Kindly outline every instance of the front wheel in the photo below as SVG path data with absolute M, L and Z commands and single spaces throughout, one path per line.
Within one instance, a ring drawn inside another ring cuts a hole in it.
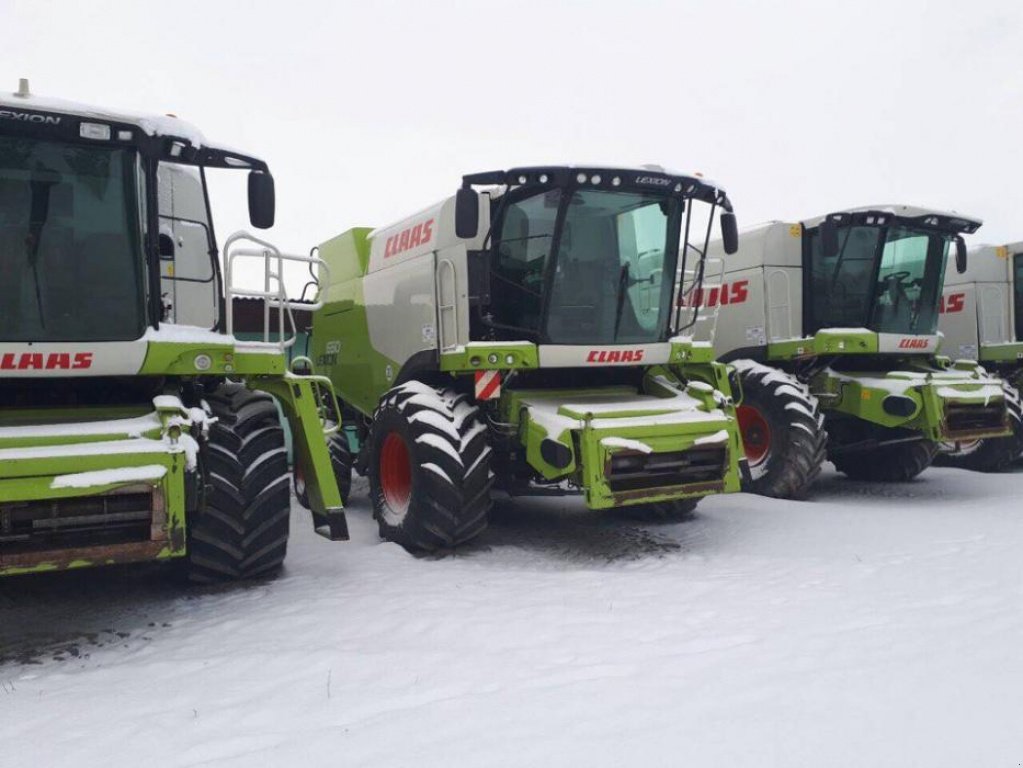
M 211 416 L 216 417 L 200 453 L 200 461 L 206 484 L 204 503 L 188 519 L 187 574 L 192 582 L 207 583 L 274 574 L 284 561 L 289 534 L 290 498 L 286 447 L 277 409 L 270 395 L 249 390 L 242 384 L 225 383 L 206 397 Z
M 884 482 L 906 482 L 916 477 L 931 465 L 937 453 L 937 444 L 927 440 L 911 441 L 878 446 L 874 449 L 849 453 L 840 453 L 830 458 L 837 470 L 854 480 Z
M 492 503 L 490 493 L 493 480 L 490 470 L 491 449 L 488 444 L 486 427 L 477 408 L 465 396 L 448 389 L 435 388 L 419 382 L 407 382 L 387 392 L 375 414 L 369 437 L 368 468 L 371 498 L 381 537 L 397 543 L 412 553 L 426 553 L 455 547 L 480 535 L 486 528 Z
M 827 435 L 818 401 L 798 379 L 782 371 L 748 360 L 740 360 L 733 363 L 740 382 L 742 398 L 736 410 L 750 477 L 742 483 L 745 491 L 776 498 L 801 499 L 807 496 L 825 458 Z

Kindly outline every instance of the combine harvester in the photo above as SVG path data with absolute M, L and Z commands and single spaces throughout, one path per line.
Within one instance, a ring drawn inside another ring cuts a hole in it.
M 956 214 L 898 205 L 851 209 L 801 222 L 774 222 L 743 232 L 738 253 L 723 262 L 723 278 L 694 299 L 697 305 L 717 315 L 713 339 L 718 356 L 736 366 L 741 393 L 738 415 L 750 471 L 750 491 L 783 498 L 805 498 L 826 457 L 851 479 L 905 482 L 931 465 L 940 444 L 1009 435 L 1012 415 L 1000 380 L 989 376 L 972 361 L 953 362 L 937 355 L 940 336 L 937 331 L 943 277 L 950 248 L 960 273 L 967 267 L 963 234 L 975 232 L 982 222 Z M 722 244 L 714 243 L 708 253 L 709 265 L 722 253 Z M 696 325 L 697 338 L 710 338 Z
M 345 521 L 323 434 L 332 431 L 316 403 L 331 402 L 329 383 L 287 371 L 285 326 L 291 311 L 281 278 L 286 261 L 321 262 L 287 255 L 243 233 L 230 236 L 222 279 L 206 184 L 206 169 L 247 169 L 251 224 L 267 229 L 274 221 L 274 182 L 264 161 L 208 143 L 191 125 L 171 117 L 146 117 L 34 97 L 23 80 L 18 92 L 0 98 L 0 576 L 122 562 L 179 561 L 192 581 L 205 582 L 272 574 L 284 560 L 289 530 L 289 477 L 283 430 L 273 398 L 284 408 L 294 436 L 297 462 L 310 482 L 310 501 L 317 530 L 332 538 L 346 538 Z M 260 295 L 278 318 L 280 333 L 273 341 L 267 325 L 263 342 L 240 343 L 231 335 L 233 295 Z M 233 286 L 232 272 L 242 258 L 256 259 L 265 291 L 239 291 Z
M 671 333 L 672 304 L 677 255 L 693 230 L 693 209 L 708 213 L 707 226 L 697 237 L 705 248 L 719 207 L 726 251 L 735 246 L 735 219 L 724 191 L 702 179 L 653 168 L 631 169 L 559 166 L 524 168 L 465 176 L 458 194 L 386 228 L 351 230 L 319 246 L 320 257 L 330 266 L 330 302 L 313 316 L 312 347 L 317 367 L 328 374 L 343 401 L 345 433 L 329 441 L 340 485 L 347 485 L 352 466 L 369 476 L 373 507 L 381 535 L 416 553 L 448 548 L 476 537 L 487 526 L 492 486 L 510 494 L 581 492 L 589 509 L 623 508 L 643 517 L 670 518 L 689 514 L 703 495 L 739 491 L 741 448 L 726 366 L 714 362 L 712 347 Z
M 1023 248 L 1023 241 L 1003 246 L 984 246 L 971 250 L 967 271 L 946 278 L 942 299 L 939 327 L 945 336 L 944 349 L 962 358 L 972 359 L 1002 377 L 1013 430 L 1010 437 L 967 440 L 950 443 L 939 458 L 941 464 L 982 471 L 999 471 L 1007 468 L 1023 451 L 1023 430 L 1021 426 L 1019 390 L 1023 382 Z

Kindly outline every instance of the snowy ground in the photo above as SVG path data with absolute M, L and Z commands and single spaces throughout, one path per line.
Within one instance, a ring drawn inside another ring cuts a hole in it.
M 461 556 L 422 561 L 378 540 L 363 497 L 351 504 L 352 542 L 332 544 L 316 537 L 297 508 L 286 572 L 275 582 L 203 592 L 183 592 L 149 567 L 0 581 L 0 766 L 473 766 L 1019 766 L 1023 753 L 1023 473 L 991 477 L 933 468 L 916 482 L 901 486 L 858 485 L 828 472 L 811 503 L 778 502 L 745 495 L 707 499 L 690 522 L 645 528 L 585 513 L 574 499 L 505 503 L 483 543 Z

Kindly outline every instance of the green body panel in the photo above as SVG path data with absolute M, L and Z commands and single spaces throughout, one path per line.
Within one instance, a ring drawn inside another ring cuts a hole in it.
M 153 541 L 111 556 L 105 547 L 69 552 L 61 550 L 39 553 L 28 564 L 25 557 L 11 557 L 0 552 L 0 576 L 4 576 L 150 559 L 168 559 L 186 554 L 185 476 L 188 458 L 188 428 L 177 423 L 188 412 L 161 407 L 150 413 L 151 428 L 138 430 L 139 418 L 125 418 L 126 429 L 118 432 L 112 420 L 90 434 L 37 434 L 30 439 L 18 433 L 0 436 L 0 498 L 7 502 L 56 500 L 103 495 L 121 488 L 147 486 L 157 490 L 162 512 L 154 515 Z M 153 466 L 163 467 L 165 474 L 158 480 L 129 480 L 91 484 L 86 487 L 56 487 L 58 477 Z M 8 419 L 2 418 L 0 425 L 9 426 Z
M 381 395 L 391 387 L 402 365 L 378 352 L 371 345 L 361 277 L 368 267 L 370 229 L 362 228 L 349 231 L 319 246 L 320 256 L 331 265 L 331 282 L 328 304 L 314 314 L 310 354 L 319 371 L 330 379 L 338 396 L 346 403 L 366 414 L 372 414 Z
M 858 329 L 838 330 L 820 330 L 812 337 L 801 338 L 772 343 L 767 346 L 767 360 L 785 360 L 828 355 L 878 354 L 878 335 L 870 331 Z
M 120 489 L 147 486 L 156 490 L 162 510 L 154 515 L 153 540 L 137 545 L 97 546 L 18 555 L 0 553 L 0 576 L 127 562 L 176 558 L 187 554 L 187 515 L 185 498 L 189 412 L 161 403 L 158 397 L 154 406 L 124 405 L 79 408 L 13 409 L 0 413 L 0 498 L 5 502 L 32 502 L 104 496 Z M 303 467 L 314 521 L 319 529 L 344 516 L 324 434 L 337 428 L 325 429 L 323 404 L 333 397 L 329 380 L 314 376 L 299 376 L 288 372 L 285 357 L 277 350 L 239 353 L 227 335 L 223 344 L 150 341 L 142 374 L 197 374 L 196 358 L 205 355 L 213 361 L 201 371 L 203 375 L 230 374 L 245 381 L 248 386 L 271 394 L 280 402 L 294 440 L 296 461 Z M 162 479 L 150 481 L 129 480 L 91 484 L 85 487 L 54 487 L 55 479 L 62 476 L 160 465 L 166 470 Z M 190 377 L 178 376 L 179 384 Z
M 949 406 L 986 404 L 990 400 L 1003 400 L 1001 388 L 971 361 L 952 361 L 942 356 L 879 353 L 879 338 L 877 333 L 863 329 L 832 329 L 821 331 L 810 337 L 767 345 L 767 361 L 785 363 L 819 357 L 833 357 L 842 361 L 842 372 L 828 367 L 812 376 L 808 383 L 812 393 L 819 399 L 823 412 L 851 416 L 882 427 L 906 429 L 918 432 L 927 439 L 935 441 L 1005 435 L 1009 433 L 1009 419 L 998 429 L 987 428 L 968 433 L 950 433 L 946 415 Z M 890 394 L 913 400 L 914 408 L 908 415 L 895 415 L 885 410 L 883 402 Z M 885 370 L 855 370 L 856 356 L 885 356 Z
M 979 351 L 979 362 L 1001 364 L 1005 363 L 1012 364 L 1019 364 L 1023 359 L 1023 343 L 1017 342 L 1012 343 L 998 344 L 981 344 Z
M 984 405 L 1004 398 L 1000 385 L 979 372 L 933 366 L 926 360 L 894 360 L 895 370 L 888 372 L 847 372 L 823 371 L 811 380 L 810 386 L 825 410 L 846 414 L 886 428 L 901 428 L 919 432 L 929 440 L 936 441 L 1008 434 L 1008 421 L 999 430 L 985 429 L 968 434 L 951 434 L 946 416 L 949 405 Z M 883 401 L 890 396 L 909 398 L 916 408 L 907 415 L 894 415 L 884 410 Z
M 506 390 L 499 403 L 502 420 L 515 427 L 528 464 L 548 481 L 569 480 L 581 489 L 588 508 L 596 509 L 700 497 L 713 493 L 740 491 L 739 459 L 743 454 L 730 398 L 715 393 L 713 387 L 699 381 L 687 387 L 666 368 L 654 367 L 647 372 L 641 392 L 631 387 L 607 387 L 590 389 Z M 726 448 L 721 475 L 713 480 L 666 487 L 614 492 L 607 475 L 611 457 L 619 452 L 636 453 L 638 447 L 628 444 L 633 440 L 655 454 L 685 451 L 702 442 Z M 542 443 L 549 439 L 561 444 L 572 457 L 566 466 L 554 466 L 543 457 Z M 727 375 L 722 364 L 714 367 L 722 369 L 727 393 Z M 684 391 L 685 403 L 672 401 Z M 619 445 L 605 444 L 606 440 L 623 442 Z
M 479 370 L 498 370 L 505 371 L 534 369 L 539 367 L 539 351 L 537 345 L 530 342 L 500 343 L 472 342 L 453 351 L 440 353 L 440 370 L 453 373 L 467 373 Z

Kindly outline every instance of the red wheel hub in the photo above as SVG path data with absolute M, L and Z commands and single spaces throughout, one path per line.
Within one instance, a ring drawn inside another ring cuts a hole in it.
M 394 512 L 403 513 L 407 510 L 410 502 L 412 485 L 412 473 L 408 447 L 404 439 L 394 431 L 386 435 L 381 450 L 379 472 L 382 493 L 387 504 Z
M 757 408 L 747 405 L 740 405 L 737 409 L 737 416 L 742 437 L 746 456 L 752 467 L 764 462 L 770 453 L 771 435 L 770 427 L 763 415 Z

